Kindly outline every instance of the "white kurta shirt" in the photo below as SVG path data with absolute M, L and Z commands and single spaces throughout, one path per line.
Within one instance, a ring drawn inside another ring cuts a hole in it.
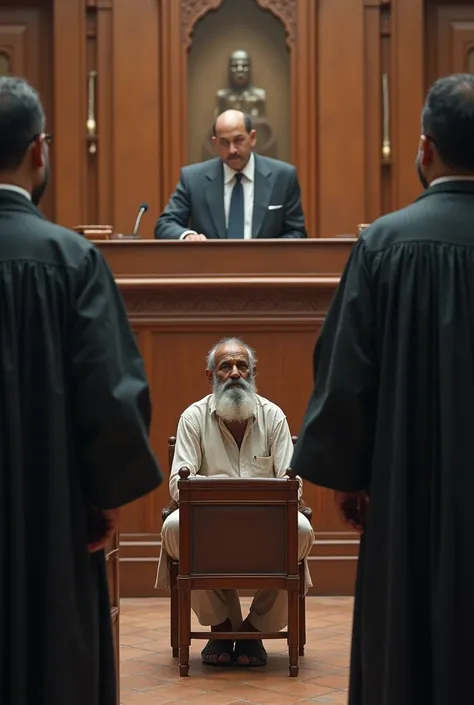
M 243 478 L 259 478 L 284 477 L 291 463 L 293 452 L 293 445 L 287 420 L 283 412 L 277 405 L 258 395 L 255 415 L 249 420 L 240 449 L 224 423 L 216 414 L 214 396 L 211 394 L 190 406 L 182 415 L 178 425 L 174 458 L 170 476 L 170 495 L 177 502 L 179 498 L 178 485 L 180 469 L 185 466 L 189 468 L 191 476 Z M 298 478 L 300 484 L 299 497 L 302 492 L 302 480 Z

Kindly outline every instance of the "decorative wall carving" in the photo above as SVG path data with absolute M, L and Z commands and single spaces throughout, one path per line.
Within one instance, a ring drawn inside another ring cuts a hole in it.
M 290 49 L 293 48 L 296 38 L 296 29 L 297 19 L 296 0 L 256 0 L 257 3 L 262 9 L 270 11 L 283 25 L 287 34 L 287 43 Z
M 223 0 L 181 0 L 182 38 L 187 50 L 189 49 L 191 42 L 191 36 L 197 22 L 205 16 L 210 11 L 218 9 L 222 3 Z
M 181 0 L 182 39 L 188 51 L 191 44 L 191 37 L 196 23 L 206 15 L 210 11 L 214 11 L 218 10 L 224 0 Z M 261 9 L 270 11 L 283 25 L 287 34 L 287 43 L 290 48 L 294 46 L 296 35 L 296 0 L 255 0 Z
M 122 292 L 128 313 L 132 319 L 139 317 L 167 319 L 180 319 L 190 317 L 208 317 L 214 319 L 226 316 L 234 318 L 240 314 L 249 321 L 262 318 L 272 318 L 276 320 L 293 316 L 314 320 L 322 319 L 325 315 L 334 293 L 334 289 L 321 289 L 297 287 L 289 289 L 274 289 L 270 288 L 247 290 L 244 297 L 241 289 L 218 289 L 214 291 L 204 291 L 200 288 L 179 288 L 175 290 L 145 289 L 131 289 L 127 287 Z

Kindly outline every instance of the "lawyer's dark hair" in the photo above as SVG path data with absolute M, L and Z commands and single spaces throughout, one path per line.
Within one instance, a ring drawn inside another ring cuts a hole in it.
M 29 146 L 37 136 L 43 132 L 45 123 L 44 113 L 38 93 L 23 79 L 13 77 L 1 76 L 0 81 L 0 171 L 10 171 L 18 168 L 23 160 Z
M 252 121 L 250 116 L 244 113 L 242 113 L 244 122 L 245 130 L 249 135 L 253 128 L 252 124 Z M 215 121 L 214 121 L 212 130 L 214 138 L 215 137 L 217 136 L 216 130 L 217 120 L 219 116 L 218 116 Z
M 448 167 L 464 172 L 474 172 L 474 75 L 466 74 L 455 74 L 438 80 L 429 91 L 422 114 L 422 126 L 424 134 L 434 143 L 442 160 Z

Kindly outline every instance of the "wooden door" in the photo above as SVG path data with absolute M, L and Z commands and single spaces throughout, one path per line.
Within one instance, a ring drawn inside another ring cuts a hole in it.
M 36 7 L 21 7 L 23 0 L 10 0 L 11 7 L 0 7 L 0 75 L 13 75 L 25 78 L 40 94 L 46 115 L 48 131 L 53 133 L 51 103 L 52 56 L 50 49 L 50 18 L 49 7 L 47 3 Z M 41 211 L 49 218 L 54 218 L 54 186 L 51 182 L 41 203 Z M 51 180 L 54 169 L 54 147 L 50 149 L 51 163 Z
M 455 3 L 443 2 L 439 3 L 427 2 L 426 60 L 428 85 L 440 77 L 454 73 L 474 73 L 474 2 L 464 3 L 459 1 Z

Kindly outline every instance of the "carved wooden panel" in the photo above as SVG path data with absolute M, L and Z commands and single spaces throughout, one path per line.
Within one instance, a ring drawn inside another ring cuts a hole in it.
M 25 76 L 28 70 L 27 61 L 28 33 L 28 26 L 25 24 L 6 24 L 7 17 L 2 17 L 3 13 L 0 13 L 0 40 L 1 74 L 3 75 L 8 74 L 21 76 Z
M 451 73 L 474 72 L 474 64 L 472 60 L 474 45 L 474 9 L 472 5 L 463 7 L 457 6 L 442 5 L 435 8 L 436 14 L 436 40 L 430 36 L 430 42 L 436 41 L 436 72 L 437 76 L 447 75 Z
M 51 111 L 51 58 L 49 36 L 49 17 L 46 8 L 21 7 L 17 9 L 7 9 L 3 7 L 0 10 L 0 75 L 9 74 L 26 78 L 31 85 L 40 93 L 46 116 L 48 131 L 54 132 Z M 54 218 L 54 174 L 52 182 L 41 203 L 41 209 L 47 217 Z M 54 166 L 54 148 L 50 152 L 51 160 Z M 17 5 L 14 1 L 10 5 Z
M 199 20 L 203 18 L 207 12 L 218 9 L 223 0 L 182 0 L 181 7 L 181 19 L 182 37 L 185 48 L 188 50 L 191 43 L 191 36 L 195 26 Z
M 297 23 L 296 18 L 297 8 L 297 4 L 296 0 L 257 0 L 257 4 L 264 10 L 268 10 L 281 21 L 286 31 L 288 39 L 287 40 L 290 49 L 294 49 L 296 38 Z
M 289 319 L 295 328 L 298 324 L 306 324 L 318 317 L 323 318 L 334 293 L 334 288 L 320 289 L 316 282 L 312 285 L 296 286 L 284 291 L 278 283 L 260 288 L 250 279 L 240 279 L 238 286 L 227 281 L 225 288 L 212 286 L 198 287 L 188 286 L 178 279 L 175 286 L 168 281 L 165 292 L 159 280 L 150 281 L 147 289 L 123 282 L 122 292 L 130 317 L 136 325 L 143 318 L 157 322 L 173 322 L 176 326 L 184 322 L 197 324 L 210 319 L 215 320 L 216 315 L 225 320 L 227 325 L 241 325 L 242 322 L 272 325 L 276 319 L 280 323 Z M 242 290 L 246 290 L 246 297 L 242 296 Z

